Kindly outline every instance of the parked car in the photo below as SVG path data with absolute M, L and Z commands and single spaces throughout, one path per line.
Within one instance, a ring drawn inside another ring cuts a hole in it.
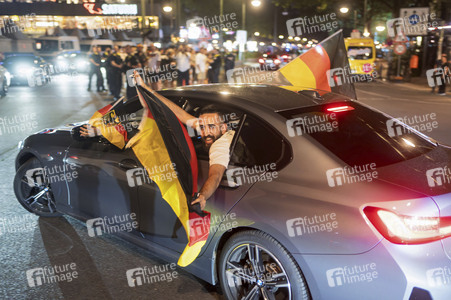
M 275 70 L 279 69 L 281 62 L 281 61 L 278 55 L 272 54 L 263 54 L 262 57 L 259 58 L 258 61 L 262 70 Z
M 42 57 L 36 56 L 31 53 L 9 53 L 5 55 L 6 59 L 3 61 L 3 66 L 7 69 L 10 74 L 11 78 L 11 84 L 38 86 L 48 83 L 51 79 L 51 75 L 53 71 L 53 66 L 45 61 Z
M 0 62 L 0 97 L 4 97 L 7 94 L 10 83 L 11 76 L 7 69 L 2 66 L 2 62 Z
M 443 177 L 444 170 L 450 170 L 451 148 L 441 144 L 394 119 L 361 103 L 336 94 L 302 88 L 259 85 L 219 85 L 188 86 L 165 90 L 160 93 L 193 115 L 198 116 L 199 108 L 213 103 L 239 117 L 241 125 L 235 128 L 236 143 L 232 143 L 230 164 L 216 193 L 207 201 L 205 210 L 211 212 L 211 219 L 218 220 L 213 226 L 198 258 L 183 269 L 212 284 L 220 283 L 225 296 L 230 299 L 449 299 L 451 289 L 449 284 L 451 259 L 451 190 L 449 177 Z M 134 181 L 131 185 L 126 171 L 142 167 L 131 149 L 119 150 L 102 137 L 82 138 L 78 132 L 83 122 L 62 128 L 50 128 L 30 136 L 20 143 L 15 165 L 14 191 L 20 204 L 29 211 L 43 217 L 67 215 L 83 221 L 107 217 L 136 214 L 138 225 L 134 230 L 117 232 L 124 239 L 152 251 L 167 262 L 176 262 L 187 243 L 187 236 L 176 215 L 162 197 L 154 182 Z M 193 142 L 198 157 L 199 185 L 203 184 L 208 174 L 208 153 L 203 150 L 201 140 L 193 134 Z M 126 114 L 134 113 L 135 118 L 118 117 L 124 125 L 139 122 L 142 108 L 136 99 L 126 102 Z M 56 166 L 78 174 L 63 180 L 52 180 L 52 174 L 38 174 L 35 170 L 53 170 Z M 255 178 L 256 166 L 262 172 Z M 252 177 L 245 174 L 250 170 L 254 170 Z M 41 176 L 41 181 L 31 179 Z

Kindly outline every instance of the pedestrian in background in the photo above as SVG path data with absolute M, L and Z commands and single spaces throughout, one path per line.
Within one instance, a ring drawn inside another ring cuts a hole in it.
M 109 47 L 107 47 L 101 57 L 102 60 L 101 67 L 105 68 L 106 73 L 107 85 L 111 94 L 111 86 L 112 82 L 111 75 L 111 66 L 108 62 L 109 58 L 110 57 L 112 53 L 112 49 Z
M 142 66 L 137 57 L 133 52 L 134 52 L 131 46 L 126 46 L 125 50 L 127 54 L 127 56 L 124 62 L 124 66 L 123 71 L 126 75 L 127 77 L 127 71 L 132 69 L 141 68 L 142 68 Z M 127 99 L 130 99 L 138 95 L 135 87 L 129 84 L 133 81 L 132 80 L 131 78 L 126 78 L 127 85 L 126 94 Z
M 153 90 L 160 90 L 159 75 L 160 72 L 161 56 L 159 51 L 158 48 L 151 44 L 148 49 L 147 58 L 148 56 L 147 62 L 148 72 L 147 72 L 149 76 L 148 78 L 150 81 L 150 85 Z
M 162 83 L 164 88 L 169 88 L 174 87 L 175 79 L 174 77 L 173 79 L 173 73 L 176 69 L 176 66 L 175 55 L 174 51 L 171 47 L 163 52 L 161 56 L 161 61 L 160 68 L 164 79 Z
M 224 59 L 224 64 L 225 78 L 227 82 L 227 71 L 231 70 L 235 68 L 235 55 L 229 51 L 227 51 L 225 56 Z
M 217 49 L 213 49 L 210 53 L 208 63 L 209 61 L 210 66 L 208 72 L 208 77 L 209 83 L 219 83 L 219 75 L 221 67 L 222 62 L 221 61 L 221 57 Z
M 144 48 L 142 44 L 138 44 L 136 47 L 136 53 L 135 55 L 142 67 L 146 66 L 147 62 L 147 56 L 144 51 Z
M 438 95 L 442 96 L 446 95 L 446 83 L 449 78 L 450 74 L 450 65 L 448 62 L 447 55 L 442 53 L 441 58 L 442 59 L 437 60 L 437 61 L 434 67 L 436 69 L 441 69 L 442 74 L 441 75 L 439 79 L 441 84 L 440 85 L 438 81 L 437 83 L 438 87 Z M 433 86 L 432 89 L 432 93 L 436 92 L 435 91 L 435 86 Z M 435 71 L 434 75 L 435 74 L 436 74 L 440 71 Z M 434 78 L 438 78 L 435 75 Z
M 178 76 L 177 81 L 178 86 L 187 85 L 191 84 L 190 83 L 189 79 L 190 61 L 190 55 L 187 51 L 187 49 L 185 45 L 181 45 L 175 57 L 178 72 Z
M 195 58 L 196 70 L 198 84 L 206 84 L 207 82 L 207 75 L 208 65 L 206 53 L 206 49 L 205 48 L 201 48 L 199 53 L 197 53 Z
M 123 61 L 119 53 L 119 48 L 118 46 L 114 46 L 114 50 L 108 58 L 107 63 L 108 66 L 109 64 L 110 72 L 110 78 L 111 82 L 109 85 L 110 91 L 113 96 L 115 101 L 119 99 L 122 86 L 122 70 L 124 66 Z
M 92 52 L 89 57 L 90 69 L 89 74 L 89 78 L 87 91 L 91 91 L 91 81 L 94 74 L 96 75 L 96 84 L 97 92 L 102 92 L 104 88 L 103 87 L 103 80 L 104 82 L 103 76 L 101 72 L 101 62 L 100 47 L 96 46 L 93 46 L 92 51 Z
M 192 84 L 193 84 L 197 83 L 197 79 L 196 64 L 196 52 L 193 48 L 189 48 L 190 58 L 190 64 L 191 76 L 191 80 Z

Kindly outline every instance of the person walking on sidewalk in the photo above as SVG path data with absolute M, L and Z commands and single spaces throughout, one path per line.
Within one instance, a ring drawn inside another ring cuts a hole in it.
M 437 81 L 438 89 L 438 95 L 445 96 L 446 94 L 446 84 L 449 79 L 450 73 L 450 65 L 448 61 L 447 56 L 446 54 L 442 54 L 441 59 L 439 59 L 434 67 L 436 69 L 441 69 L 441 72 L 443 72 Z M 435 91 L 435 86 L 433 86 L 432 89 L 432 93 L 436 92 Z M 435 71 L 434 75 L 438 73 L 440 71 Z M 435 79 L 439 76 L 434 76 Z

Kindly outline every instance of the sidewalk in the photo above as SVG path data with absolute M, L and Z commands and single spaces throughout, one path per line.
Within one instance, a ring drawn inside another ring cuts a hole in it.
M 390 84 L 395 85 L 400 87 L 404 87 L 411 90 L 416 90 L 425 92 L 430 93 L 432 92 L 432 88 L 428 85 L 428 82 L 426 77 L 412 77 L 410 82 L 399 82 L 384 80 L 386 81 L 378 80 L 375 82 L 386 84 Z M 446 97 L 450 97 L 451 95 L 451 88 L 449 84 L 447 84 L 446 91 Z M 434 94 L 438 96 L 438 87 L 436 87 L 435 90 Z

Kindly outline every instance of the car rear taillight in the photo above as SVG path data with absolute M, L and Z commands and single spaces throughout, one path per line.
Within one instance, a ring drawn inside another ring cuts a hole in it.
M 280 64 L 280 60 L 279 59 L 275 59 L 274 62 L 276 64 Z
M 265 60 L 261 58 L 259 59 L 259 63 L 263 64 L 264 62 L 265 64 Z
M 333 113 L 340 112 L 349 111 L 354 110 L 354 107 L 347 105 L 339 105 L 341 106 L 337 106 L 329 107 L 325 110 L 329 112 L 335 112 Z
M 451 236 L 451 217 L 436 217 L 412 216 L 399 214 L 392 211 L 380 208 L 368 206 L 363 209 L 364 213 L 377 230 L 389 241 L 396 244 L 419 244 L 426 243 L 442 239 Z

